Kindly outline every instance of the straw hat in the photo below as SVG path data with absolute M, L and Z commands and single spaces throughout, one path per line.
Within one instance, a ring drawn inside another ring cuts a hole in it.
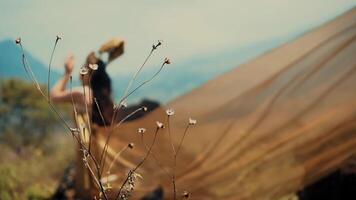
M 124 41 L 123 39 L 119 37 L 116 37 L 109 40 L 100 47 L 99 52 L 100 53 L 102 53 L 107 52 L 109 55 L 108 59 L 108 63 L 120 56 L 124 53 Z

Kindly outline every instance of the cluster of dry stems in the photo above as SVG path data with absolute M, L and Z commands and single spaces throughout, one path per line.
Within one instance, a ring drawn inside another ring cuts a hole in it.
M 103 170 L 105 166 L 105 162 L 108 151 L 108 145 L 113 131 L 129 118 L 139 112 L 147 111 L 147 107 L 141 107 L 134 111 L 118 122 L 115 121 L 117 113 L 126 106 L 125 100 L 136 91 L 143 86 L 151 81 L 160 73 L 164 66 L 172 63 L 169 59 L 165 58 L 158 71 L 150 78 L 144 81 L 135 88 L 130 90 L 132 85 L 150 57 L 158 47 L 163 43 L 160 41 L 153 45 L 149 54 L 133 76 L 128 85 L 123 95 L 115 106 L 111 124 L 107 126 L 100 109 L 97 99 L 93 98 L 93 103 L 97 108 L 102 119 L 108 136 L 107 136 L 104 147 L 98 159 L 94 156 L 91 145 L 92 139 L 91 118 L 88 106 L 85 100 L 85 110 L 87 121 L 87 127 L 73 127 L 66 122 L 63 116 L 56 108 L 50 98 L 50 89 L 51 67 L 54 53 L 58 43 L 62 38 L 57 35 L 51 55 L 48 70 L 48 81 L 47 86 L 48 88 L 47 95 L 40 86 L 26 57 L 22 44 L 21 38 L 16 39 L 16 43 L 21 47 L 22 55 L 22 63 L 27 75 L 41 95 L 45 98 L 51 110 L 57 115 L 61 122 L 77 142 L 82 153 L 83 163 L 88 170 L 93 181 L 98 188 L 98 193 L 97 198 L 107 200 L 111 199 L 108 194 L 108 190 L 112 189 L 107 180 L 103 179 Z M 125 200 L 130 198 L 131 194 L 135 187 L 135 182 L 137 178 L 142 176 L 136 172 L 148 158 L 150 154 L 159 165 L 158 159 L 152 154 L 152 149 L 155 144 L 159 130 L 165 128 L 164 123 L 156 121 L 157 125 L 154 134 L 154 138 L 151 144 L 148 145 L 144 143 L 143 136 L 146 130 L 145 128 L 139 128 L 138 132 L 141 136 L 141 140 L 142 144 L 147 151 L 141 161 L 133 168 L 129 170 L 128 174 L 119 188 L 114 198 L 116 200 Z M 172 140 L 170 125 L 170 118 L 175 114 L 173 109 L 166 110 L 167 118 L 167 124 L 169 136 L 169 140 L 172 148 L 173 156 L 173 167 L 171 173 L 160 166 L 172 180 L 173 190 L 173 200 L 177 199 L 177 192 L 175 180 L 175 174 L 177 162 L 177 157 L 182 145 L 184 139 L 188 131 L 189 127 L 196 124 L 196 120 L 190 118 L 178 146 L 175 147 Z M 134 143 L 130 143 L 116 154 L 107 171 L 108 176 L 115 160 L 119 158 L 122 153 L 129 149 L 134 149 Z M 81 68 L 80 73 L 83 76 L 89 73 L 89 80 L 91 77 L 91 72 L 96 70 L 98 66 L 94 64 L 90 64 Z M 73 110 L 76 120 L 78 114 L 72 94 L 72 77 L 70 77 L 70 88 Z M 84 137 L 88 131 L 89 141 L 87 145 L 80 133 L 84 133 Z M 185 199 L 189 198 L 189 192 L 183 191 L 181 198 Z M 84 99 L 91 94 L 86 94 L 83 84 Z

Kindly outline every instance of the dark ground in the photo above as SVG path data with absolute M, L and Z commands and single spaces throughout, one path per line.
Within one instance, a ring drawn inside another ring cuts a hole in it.
M 300 200 L 356 200 L 356 173 L 345 173 L 339 170 L 323 178 L 317 182 L 303 189 L 302 191 L 298 192 L 298 196 Z M 80 198 L 75 196 L 74 185 L 74 178 L 75 172 L 74 165 L 70 165 L 65 171 L 65 173 L 57 190 L 55 194 L 53 195 L 52 200 L 80 200 Z M 163 199 L 163 191 L 160 187 L 156 190 L 142 198 L 142 200 L 159 200 Z
M 323 178 L 317 182 L 305 188 L 301 191 L 298 194 L 300 200 L 356 200 L 356 173 L 345 173 L 339 170 L 333 173 L 328 176 Z

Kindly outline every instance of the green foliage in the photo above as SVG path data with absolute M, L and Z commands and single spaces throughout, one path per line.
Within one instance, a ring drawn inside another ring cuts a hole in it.
M 0 95 L 0 136 L 3 142 L 4 141 L 14 149 L 21 150 L 22 147 L 31 145 L 38 146 L 42 144 L 46 137 L 53 129 L 57 122 L 55 115 L 50 110 L 46 101 L 41 97 L 39 93 L 33 85 L 25 81 L 18 79 L 1 80 Z
M 54 134 L 46 138 L 45 143 L 49 145 L 53 149 L 49 152 L 43 153 L 41 149 L 37 149 L 30 147 L 25 147 L 23 154 L 18 154 L 11 148 L 8 145 L 0 144 L 0 199 L 3 200 L 43 199 L 47 199 L 54 193 L 63 174 L 65 168 L 74 157 L 75 149 L 72 138 L 62 134 Z
M 18 180 L 14 170 L 11 168 L 10 168 L 2 166 L 0 168 L 0 199 L 5 200 L 17 199 L 18 197 L 16 190 L 16 186 L 18 185 Z

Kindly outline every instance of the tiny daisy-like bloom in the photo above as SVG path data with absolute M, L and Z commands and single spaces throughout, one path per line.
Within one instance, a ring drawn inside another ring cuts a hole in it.
M 166 114 L 169 116 L 171 116 L 175 114 L 175 111 L 171 108 L 170 108 L 166 110 Z
M 138 133 L 142 134 L 145 133 L 146 129 L 144 128 L 138 128 Z
M 164 124 L 158 121 L 156 121 L 157 127 L 161 129 L 163 129 L 164 128 Z
M 129 143 L 128 146 L 131 150 L 132 149 L 134 148 L 134 143 Z
M 189 119 L 189 125 L 195 125 L 197 122 L 197 120 L 190 118 Z
M 21 42 L 21 38 L 20 37 L 15 40 L 16 44 L 20 44 Z
M 182 194 L 182 197 L 185 199 L 189 198 L 190 194 L 188 191 L 184 191 Z
M 80 74 L 83 75 L 87 74 L 89 72 L 88 68 L 83 66 L 83 67 L 80 68 Z
M 170 59 L 166 57 L 164 61 L 165 64 L 171 64 L 172 63 Z
M 88 67 L 93 70 L 94 70 L 94 71 L 98 69 L 98 65 L 96 64 L 89 64 Z

